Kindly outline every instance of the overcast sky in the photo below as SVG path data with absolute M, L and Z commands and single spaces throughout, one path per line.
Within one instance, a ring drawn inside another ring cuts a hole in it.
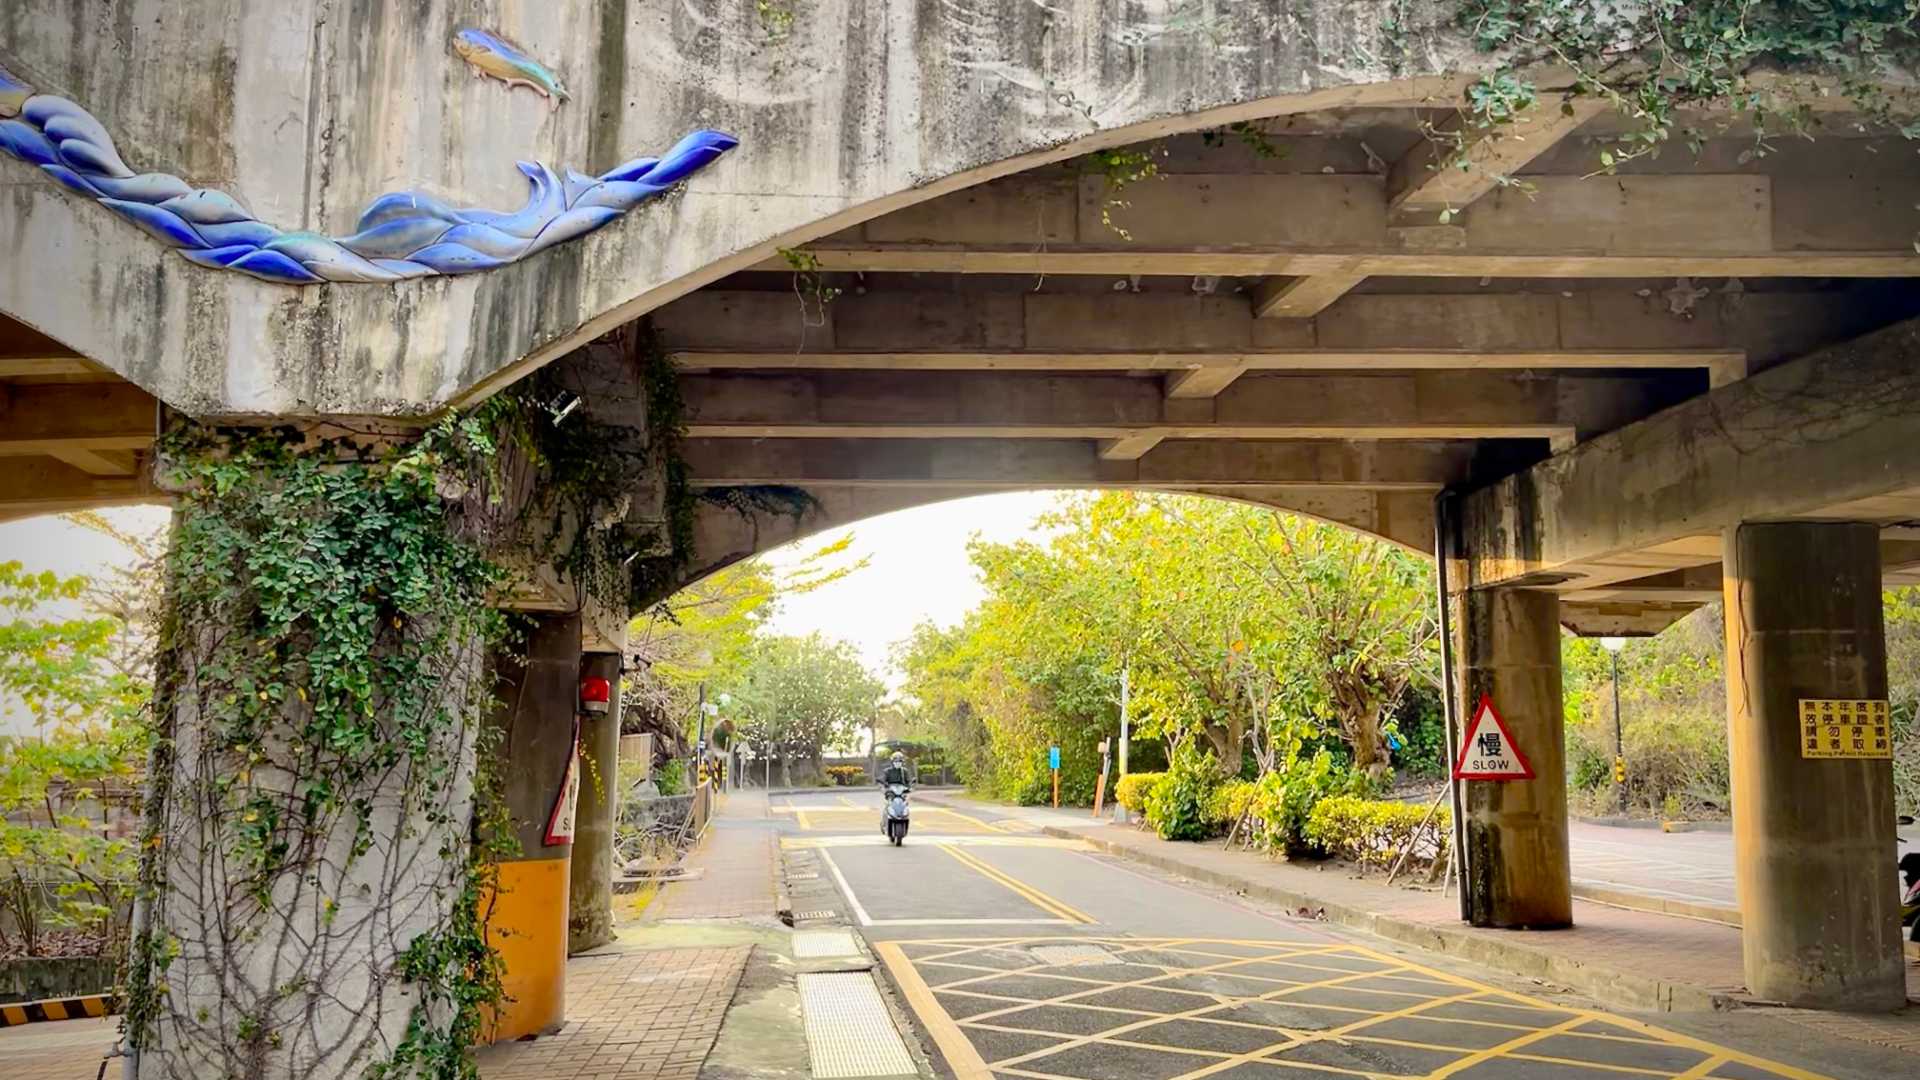
M 867 568 L 809 594 L 785 600 L 771 627 L 778 632 L 800 634 L 815 631 L 854 643 L 870 669 L 893 685 L 898 679 L 888 666 L 889 647 L 924 619 L 950 626 L 983 597 L 981 587 L 966 556 L 966 544 L 976 534 L 998 543 L 1035 535 L 1034 519 L 1054 503 L 1053 493 L 1025 492 L 981 496 L 888 514 L 772 551 L 766 557 L 777 566 L 788 565 L 851 531 L 855 540 L 845 558 L 868 557 Z M 129 562 L 129 554 L 110 538 L 50 516 L 0 524 L 0 561 L 21 561 L 30 570 L 51 570 L 62 576 L 99 573 L 106 567 Z M 160 507 L 135 507 L 103 511 L 118 526 L 129 531 L 157 531 L 166 527 L 168 511 Z M 0 733 L 22 731 L 24 719 L 10 703 L 0 699 Z M 77 604 L 48 614 L 79 614 Z

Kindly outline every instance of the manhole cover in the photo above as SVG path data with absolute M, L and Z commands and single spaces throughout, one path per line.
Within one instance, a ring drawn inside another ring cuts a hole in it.
M 851 932 L 844 930 L 815 930 L 794 933 L 792 940 L 794 957 L 800 959 L 808 959 L 857 955 L 859 951 Z
M 798 986 L 813 1077 L 828 1080 L 837 1078 L 914 1075 L 917 1070 L 893 1023 L 872 976 L 862 971 L 798 975 Z
M 1079 944 L 1037 946 L 1030 948 L 1029 952 L 1042 963 L 1052 966 L 1060 966 L 1083 963 L 1114 963 L 1114 957 L 1100 946 Z

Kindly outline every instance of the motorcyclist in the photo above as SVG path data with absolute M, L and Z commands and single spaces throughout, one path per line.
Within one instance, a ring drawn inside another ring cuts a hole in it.
M 904 753 L 897 751 L 892 754 L 888 764 L 882 771 L 879 780 L 883 795 L 883 830 L 885 825 L 885 805 L 884 794 L 889 787 L 897 785 L 906 788 L 910 792 L 913 785 L 912 773 L 908 766 Z

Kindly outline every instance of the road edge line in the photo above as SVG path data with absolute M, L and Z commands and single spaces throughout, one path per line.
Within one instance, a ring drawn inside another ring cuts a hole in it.
M 940 1007 L 931 990 L 914 967 L 899 944 L 890 941 L 871 944 L 915 1016 L 926 1029 L 956 1080 L 994 1080 L 987 1064 L 951 1017 Z

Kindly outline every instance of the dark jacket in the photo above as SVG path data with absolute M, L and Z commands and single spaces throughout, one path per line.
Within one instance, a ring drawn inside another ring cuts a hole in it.
M 911 771 L 909 767 L 889 764 L 882 772 L 879 781 L 880 785 L 892 785 L 896 784 L 910 787 L 912 783 Z

